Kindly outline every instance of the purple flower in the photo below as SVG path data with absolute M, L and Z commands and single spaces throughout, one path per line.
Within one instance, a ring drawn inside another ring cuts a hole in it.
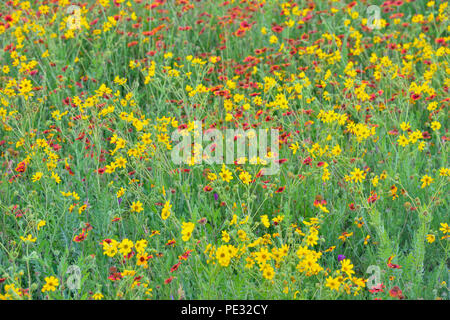
M 339 262 L 345 259 L 346 257 L 343 255 L 338 255 L 338 262 Z
M 214 193 L 214 197 L 215 201 L 217 201 L 219 197 L 217 193 Z
M 118 197 L 118 204 L 120 205 L 122 201 L 122 200 L 121 196 L 119 199 Z

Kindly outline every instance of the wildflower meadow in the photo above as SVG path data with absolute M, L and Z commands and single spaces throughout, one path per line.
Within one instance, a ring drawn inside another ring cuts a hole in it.
M 442 0 L 351 1 L 339 0 L 1 0 L 0 9 L 0 300 L 353 300 L 448 300 L 450 285 L 449 168 L 449 4 Z

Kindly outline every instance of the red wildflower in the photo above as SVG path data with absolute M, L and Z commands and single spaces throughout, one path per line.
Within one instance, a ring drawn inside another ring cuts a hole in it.
M 27 167 L 27 165 L 25 161 L 21 161 L 23 162 L 20 162 L 17 166 L 15 170 L 17 172 L 25 172 Z
M 171 277 L 170 277 L 163 282 L 166 284 L 167 284 L 171 283 L 174 278 L 172 275 Z
M 283 26 L 278 25 L 274 25 L 272 28 L 272 31 L 276 33 L 281 33 L 283 30 Z
M 311 165 L 312 161 L 313 160 L 309 157 L 308 157 L 303 160 L 303 164 L 307 165 Z
M 112 272 L 108 278 L 109 280 L 114 281 L 121 280 L 122 278 L 122 276 L 120 272 L 113 272 L 113 274 Z
M 171 240 L 167 241 L 166 245 L 169 246 L 173 246 L 177 243 L 176 242 L 175 240 Z
M 399 265 L 395 264 L 391 263 L 391 262 L 394 257 L 395 256 L 391 256 L 388 258 L 387 265 L 388 267 L 394 269 L 399 269 L 402 267 Z
M 178 262 L 178 263 L 172 266 L 170 270 L 170 272 L 173 272 L 177 270 L 181 264 L 181 262 Z
M 394 298 L 404 299 L 404 295 L 403 297 L 402 292 L 398 286 L 394 286 L 393 288 L 389 290 L 389 295 Z
M 83 231 L 81 234 L 75 236 L 73 240 L 75 242 L 81 242 L 86 239 L 87 235 L 88 234 Z
M 280 193 L 284 191 L 285 189 L 284 185 L 283 187 L 279 187 L 275 192 L 276 193 Z
M 180 260 L 187 260 L 190 255 L 193 251 L 194 250 L 188 250 L 180 256 L 179 257 Z
M 369 205 L 371 203 L 374 203 L 378 198 L 377 194 L 374 192 L 373 191 L 371 196 L 369 196 L 368 201 Z
M 372 293 L 384 292 L 384 290 L 382 290 L 386 287 L 383 284 L 383 283 L 378 284 L 380 285 L 374 286 L 368 291 Z

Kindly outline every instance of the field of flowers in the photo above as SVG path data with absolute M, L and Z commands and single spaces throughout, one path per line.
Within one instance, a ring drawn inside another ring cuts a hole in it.
M 440 0 L 355 1 L 333 0 L 286 1 L 270 0 L 2 0 L 0 10 L 0 299 L 396 299 L 448 299 L 450 234 L 449 215 L 448 113 L 450 84 L 448 2 Z M 256 147 L 263 133 L 277 132 L 275 145 L 225 160 L 225 148 Z M 223 132 L 223 139 L 212 139 L 207 132 Z M 263 171 L 273 164 L 277 172 Z M 232 139 L 224 139 L 231 128 Z

